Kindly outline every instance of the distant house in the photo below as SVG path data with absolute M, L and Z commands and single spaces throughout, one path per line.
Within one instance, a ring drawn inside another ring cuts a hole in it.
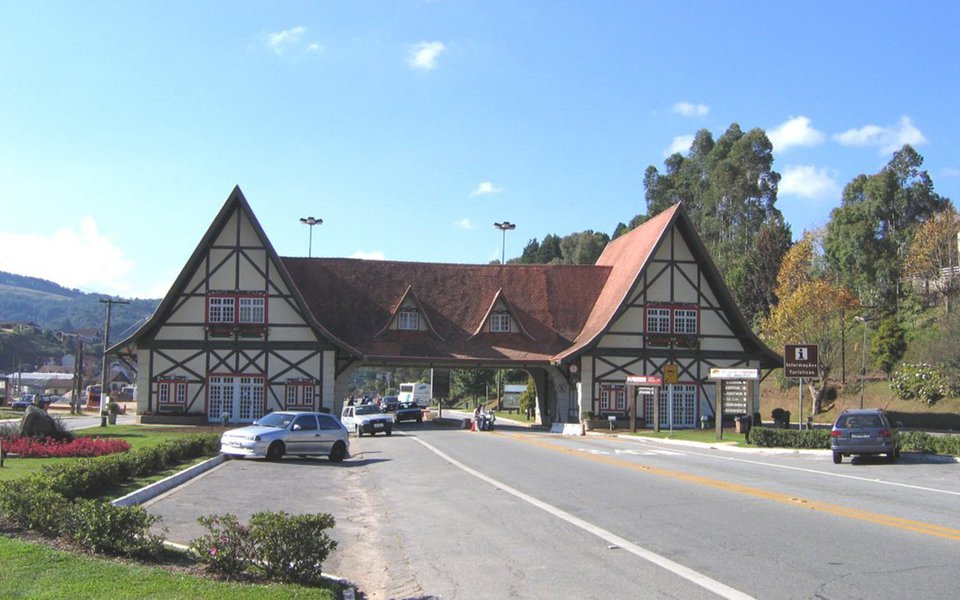
M 27 334 L 36 333 L 42 333 L 43 329 L 40 325 L 31 321 L 2 321 L 0 324 L 0 332 Z
M 360 367 L 509 368 L 529 371 L 537 387 L 537 416 L 542 423 L 578 422 L 582 412 L 614 416 L 634 415 L 642 426 L 671 416 L 675 427 L 695 427 L 700 417 L 716 414 L 718 384 L 709 377 L 712 367 L 767 371 L 780 367 L 783 360 L 752 333 L 684 210 L 679 204 L 651 218 L 638 228 L 609 243 L 595 265 L 471 265 L 278 256 L 239 188 L 234 189 L 149 322 L 110 349 L 111 354 L 137 358 L 138 412 L 199 412 L 212 421 L 252 422 L 268 411 L 297 408 L 338 411 L 348 394 L 352 373 Z M 668 371 L 677 375 L 672 388 L 673 406 L 668 410 L 663 376 Z M 760 382 L 753 381 L 752 403 L 744 412 L 756 411 Z

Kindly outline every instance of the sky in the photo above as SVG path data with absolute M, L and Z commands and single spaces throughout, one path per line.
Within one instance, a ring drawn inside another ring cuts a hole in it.
M 906 142 L 919 152 L 939 194 L 956 202 L 960 195 L 960 66 L 955 28 L 960 21 L 960 3 L 949 1 L 702 2 L 454 0 L 262 2 L 251 1 L 77 2 L 0 0 L 0 271 L 48 279 L 70 288 L 130 298 L 162 298 L 235 186 L 239 186 L 280 256 L 315 256 L 474 264 L 518 257 L 529 240 L 589 230 L 611 234 L 617 225 L 645 212 L 643 173 L 675 151 L 686 152 L 696 131 L 708 128 L 717 139 L 733 123 L 766 131 L 774 146 L 774 169 L 782 175 L 777 203 L 796 237 L 827 222 L 847 183 L 859 175 L 877 173 Z M 493 223 L 514 222 L 517 229 L 501 233 Z M 306 216 L 324 220 L 312 228 L 299 222 Z

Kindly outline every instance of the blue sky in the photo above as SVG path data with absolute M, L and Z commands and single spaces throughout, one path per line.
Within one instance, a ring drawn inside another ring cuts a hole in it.
M 518 256 L 529 239 L 590 229 L 608 233 L 645 209 L 643 173 L 706 127 L 718 138 L 731 123 L 766 129 L 775 146 L 775 169 L 782 174 L 778 204 L 797 236 L 826 222 L 845 184 L 861 173 L 876 173 L 904 142 L 921 152 L 939 193 L 955 201 L 960 195 L 960 125 L 956 116 L 960 78 L 955 28 L 960 21 L 960 2 L 548 2 L 421 0 L 390 2 L 15 2 L 0 0 L 0 270 L 49 279 L 69 287 L 130 297 L 160 298 L 173 281 L 234 186 L 239 185 L 281 256 L 307 256 L 310 230 L 298 220 L 311 215 L 325 220 L 313 230 L 313 255 L 435 262 L 485 263 L 499 258 L 503 239 L 492 223 L 507 220 L 519 226 L 505 235 L 507 259 Z

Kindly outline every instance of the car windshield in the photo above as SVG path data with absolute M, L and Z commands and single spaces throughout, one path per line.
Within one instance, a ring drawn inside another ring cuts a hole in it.
M 368 405 L 361 405 L 357 406 L 355 410 L 355 414 L 361 415 L 368 414 L 376 414 L 381 412 L 380 408 L 375 405 L 370 404 Z
M 287 428 L 290 423 L 293 419 L 294 415 L 287 413 L 271 413 L 258 420 L 257 424 L 261 426 L 283 428 Z

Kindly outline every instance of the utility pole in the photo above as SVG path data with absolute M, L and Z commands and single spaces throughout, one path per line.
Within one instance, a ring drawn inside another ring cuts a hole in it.
M 107 423 L 106 403 L 107 393 L 108 362 L 107 351 L 109 340 L 110 325 L 112 308 L 113 304 L 130 304 L 127 301 L 108 299 L 100 299 L 99 302 L 107 305 L 105 330 L 103 341 L 103 355 L 101 379 L 101 388 L 99 412 L 101 419 L 101 427 L 106 427 Z

